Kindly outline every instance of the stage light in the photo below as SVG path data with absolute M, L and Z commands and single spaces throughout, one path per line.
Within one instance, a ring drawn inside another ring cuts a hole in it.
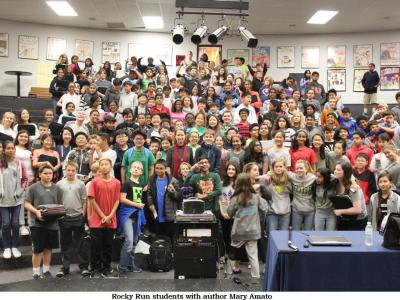
M 209 35 L 208 40 L 211 44 L 215 44 L 220 40 L 221 40 L 226 33 L 227 33 L 228 29 L 228 27 L 224 26 L 222 26 L 216 30 L 211 34 Z
M 203 25 L 196 29 L 196 30 L 192 36 L 191 39 L 192 43 L 196 44 L 196 45 L 201 43 L 202 40 L 205 36 L 207 32 L 207 27 L 204 25 Z
M 252 48 L 253 48 L 257 47 L 258 41 L 258 39 L 254 37 L 254 35 L 248 30 L 244 27 L 243 26 L 239 26 L 238 30 L 242 38 L 248 42 L 247 47 Z
M 181 24 L 179 24 L 175 26 L 172 31 L 173 41 L 176 44 L 181 44 L 183 42 L 184 36 L 184 26 Z

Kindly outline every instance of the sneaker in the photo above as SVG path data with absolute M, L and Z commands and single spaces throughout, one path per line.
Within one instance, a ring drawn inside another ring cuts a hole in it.
M 102 278 L 108 278 L 113 277 L 113 270 L 111 269 L 107 269 L 109 270 L 104 270 L 101 274 Z
M 83 277 L 87 277 L 91 275 L 90 271 L 86 269 L 82 269 L 80 273 Z
M 60 271 L 56 273 L 56 277 L 59 278 L 60 278 L 64 277 L 68 274 L 70 273 L 63 270 L 60 270 Z
M 249 268 L 247 269 L 251 269 L 251 264 L 249 263 L 247 267 Z
M 42 276 L 38 274 L 34 274 L 33 276 L 33 280 L 37 280 L 42 279 L 44 278 Z
M 11 250 L 10 248 L 6 248 L 3 253 L 3 258 L 6 259 L 11 259 L 12 255 Z
M 51 275 L 50 271 L 46 271 L 48 272 L 43 273 L 43 278 L 48 279 L 49 278 L 53 278 L 52 273 Z
M 254 277 L 252 277 L 250 281 L 250 283 L 254 285 L 259 284 L 260 284 L 260 278 Z
M 94 279 L 99 278 L 103 278 L 102 274 L 101 273 L 97 271 L 93 271 L 90 275 L 90 278 L 96 278 Z
M 118 276 L 118 278 L 123 279 L 127 279 L 128 277 L 127 273 L 120 273 Z
M 21 226 L 20 229 L 20 235 L 22 236 L 26 236 L 30 235 L 30 232 L 27 226 Z
M 143 272 L 141 271 L 143 270 L 135 265 L 131 266 L 130 266 L 127 268 L 128 272 L 137 273 Z
M 21 253 L 17 248 L 13 248 L 11 249 L 13 257 L 15 258 L 19 258 L 21 257 Z

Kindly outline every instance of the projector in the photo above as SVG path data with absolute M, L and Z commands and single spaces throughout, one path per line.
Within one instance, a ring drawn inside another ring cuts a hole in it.
M 186 199 L 188 200 L 183 200 L 183 213 L 186 214 L 203 214 L 205 210 L 205 206 L 204 201 L 197 199 Z

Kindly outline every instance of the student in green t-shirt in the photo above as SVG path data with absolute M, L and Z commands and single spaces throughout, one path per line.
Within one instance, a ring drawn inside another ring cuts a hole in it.
M 121 182 L 123 183 L 130 178 L 130 167 L 132 162 L 136 161 L 140 161 L 143 166 L 143 173 L 139 179 L 139 183 L 143 185 L 143 186 L 147 186 L 148 180 L 151 175 L 153 175 L 154 171 L 155 158 L 151 151 L 144 147 L 146 136 L 144 132 L 138 130 L 133 132 L 132 136 L 135 146 L 127 150 L 124 154 L 123 159 L 121 165 Z
M 210 163 L 207 156 L 204 155 L 199 158 L 198 164 L 197 162 L 192 168 L 186 179 L 185 184 L 192 187 L 195 193 L 195 197 L 205 202 L 205 209 L 210 210 L 215 214 L 219 211 L 219 197 L 222 192 L 222 185 L 221 180 L 218 173 L 212 172 L 209 171 L 210 167 Z M 193 173 L 196 169 L 200 170 L 200 173 Z

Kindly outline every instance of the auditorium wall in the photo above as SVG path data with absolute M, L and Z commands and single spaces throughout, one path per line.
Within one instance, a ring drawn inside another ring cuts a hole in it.
M 121 62 L 123 63 L 128 55 L 128 43 L 134 43 L 147 44 L 151 47 L 156 47 L 157 44 L 172 44 L 171 33 L 158 33 L 136 32 L 76 28 L 68 27 L 16 22 L 4 20 L 0 20 L 0 32 L 9 34 L 9 57 L 0 57 L 1 70 L 0 75 L 0 95 L 16 95 L 16 80 L 15 76 L 4 75 L 4 71 L 11 70 L 32 71 L 33 76 L 21 78 L 21 96 L 27 96 L 31 86 L 38 86 L 38 63 L 55 63 L 46 60 L 47 42 L 48 37 L 62 38 L 67 40 L 67 53 L 69 57 L 73 54 L 76 39 L 89 40 L 94 41 L 94 52 L 93 59 L 96 67 L 100 66 L 101 54 L 101 43 L 105 41 L 121 43 Z M 316 70 L 320 71 L 320 82 L 326 86 L 327 74 L 326 62 L 327 58 L 327 47 L 333 45 L 346 45 L 346 92 L 340 92 L 345 103 L 354 104 L 362 102 L 362 93 L 353 91 L 353 45 L 366 44 L 373 44 L 373 56 L 379 72 L 380 66 L 379 57 L 380 43 L 395 42 L 400 42 L 400 31 L 388 31 L 384 32 L 309 35 L 258 35 L 259 46 L 271 46 L 271 66 L 268 72 L 275 80 L 280 81 L 290 73 L 299 73 L 305 71 L 301 67 L 301 46 L 320 46 L 320 68 Z M 18 35 L 39 36 L 39 60 L 18 59 Z M 295 68 L 277 68 L 277 46 L 295 46 Z M 223 59 L 227 56 L 227 49 L 245 49 L 245 42 L 241 41 L 239 36 L 226 37 L 221 43 Z M 192 50 L 196 58 L 197 52 L 196 46 L 190 42 L 189 34 L 182 45 L 173 45 L 172 63 L 175 64 L 175 55 L 183 55 Z M 394 103 L 394 95 L 397 91 L 378 91 L 378 97 L 381 102 Z M 175 66 L 168 66 L 169 72 L 175 73 Z

